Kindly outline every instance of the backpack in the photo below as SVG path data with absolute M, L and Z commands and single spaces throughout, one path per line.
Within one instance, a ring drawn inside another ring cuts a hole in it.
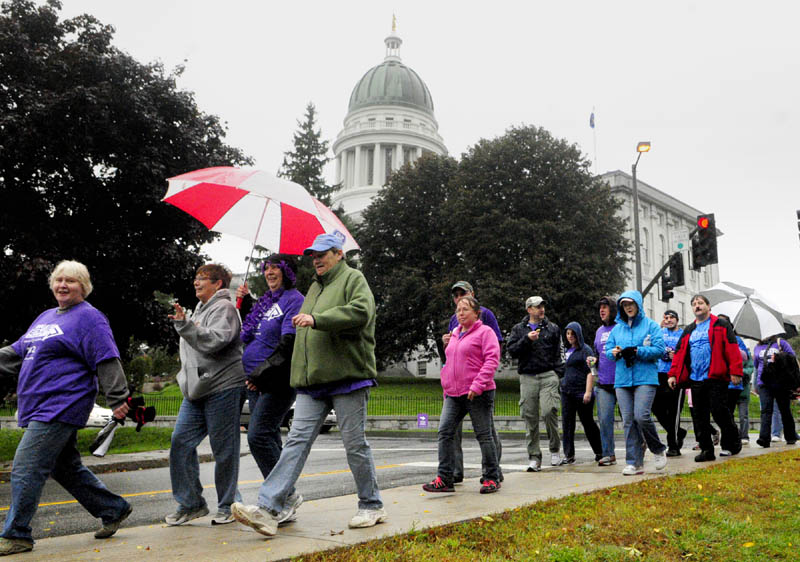
M 800 388 L 800 368 L 795 357 L 789 353 L 780 351 L 773 356 L 773 360 L 770 362 L 765 362 L 761 377 L 762 383 L 770 387 L 782 390 L 794 390 Z M 766 361 L 767 353 L 771 347 L 771 344 L 766 348 L 764 357 Z M 781 339 L 778 338 L 777 343 L 779 351 L 781 348 Z

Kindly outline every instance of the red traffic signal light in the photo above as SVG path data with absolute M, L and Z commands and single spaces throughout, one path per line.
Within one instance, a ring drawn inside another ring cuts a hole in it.
M 697 216 L 697 230 L 691 241 L 692 269 L 697 270 L 704 266 L 718 263 L 717 248 L 717 236 L 714 213 L 702 215 Z
M 707 229 L 710 225 L 710 221 L 708 216 L 702 216 L 702 215 L 697 218 L 697 226 L 701 229 Z

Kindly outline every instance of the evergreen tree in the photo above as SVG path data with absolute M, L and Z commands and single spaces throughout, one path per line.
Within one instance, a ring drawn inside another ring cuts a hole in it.
M 293 139 L 294 149 L 284 153 L 284 159 L 278 175 L 301 185 L 307 189 L 311 194 L 327 206 L 331 205 L 331 197 L 338 187 L 328 185 L 323 176 L 323 168 L 331 160 L 328 156 L 328 141 L 321 140 L 321 130 L 316 128 L 316 110 L 314 104 L 309 102 L 307 106 L 304 121 L 297 121 L 298 129 L 294 134 Z

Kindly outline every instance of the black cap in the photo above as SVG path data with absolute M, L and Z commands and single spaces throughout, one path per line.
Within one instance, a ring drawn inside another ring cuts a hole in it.
M 670 315 L 668 316 L 672 316 L 677 320 L 679 320 L 679 316 L 677 312 L 671 309 L 669 309 L 664 312 L 664 313 L 665 316 Z

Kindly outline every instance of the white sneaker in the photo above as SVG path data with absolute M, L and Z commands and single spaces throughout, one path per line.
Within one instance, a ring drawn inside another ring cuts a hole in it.
M 727 456 L 732 456 L 732 453 L 728 450 L 722 449 L 720 452 L 720 456 L 726 457 Z
M 273 536 L 277 533 L 278 525 L 278 515 L 273 515 L 268 511 L 256 505 L 245 505 L 238 502 L 234 502 L 231 507 L 233 516 L 237 521 L 252 528 L 259 533 L 266 536 Z
M 370 527 L 383 522 L 387 519 L 387 514 L 384 508 L 377 509 L 359 509 L 354 517 L 352 517 L 348 524 L 349 528 L 363 528 Z
M 750 444 L 750 440 L 748 439 L 741 439 L 741 443 L 744 447 L 744 445 L 748 445 Z
M 537 472 L 541 471 L 541 461 L 538 459 L 531 459 L 529 465 L 528 469 L 527 467 L 527 472 Z
M 781 442 L 782 440 L 782 438 L 780 436 L 776 435 L 772 435 L 771 438 L 771 442 Z
M 558 466 L 562 464 L 562 459 L 560 455 L 560 453 L 556 452 L 551 454 L 551 465 L 554 466 Z
M 662 470 L 666 467 L 667 463 L 667 458 L 664 450 L 659 454 L 654 454 L 655 464 L 656 470 Z
M 622 470 L 622 474 L 627 476 L 634 475 L 639 475 L 644 474 L 644 469 L 640 466 L 630 465 L 626 465 L 624 469 Z
M 189 521 L 206 516 L 209 512 L 207 506 L 203 506 L 191 511 L 185 511 L 180 508 L 174 513 L 166 516 L 165 521 L 168 525 L 173 526 L 181 525 Z
M 222 525 L 231 523 L 235 521 L 232 514 L 221 511 L 218 511 L 216 515 L 212 518 L 211 523 L 213 525 Z
M 287 499 L 287 506 L 277 516 L 278 525 L 282 525 L 286 523 L 293 522 L 297 520 L 296 511 L 303 502 L 303 495 L 295 493 Z

